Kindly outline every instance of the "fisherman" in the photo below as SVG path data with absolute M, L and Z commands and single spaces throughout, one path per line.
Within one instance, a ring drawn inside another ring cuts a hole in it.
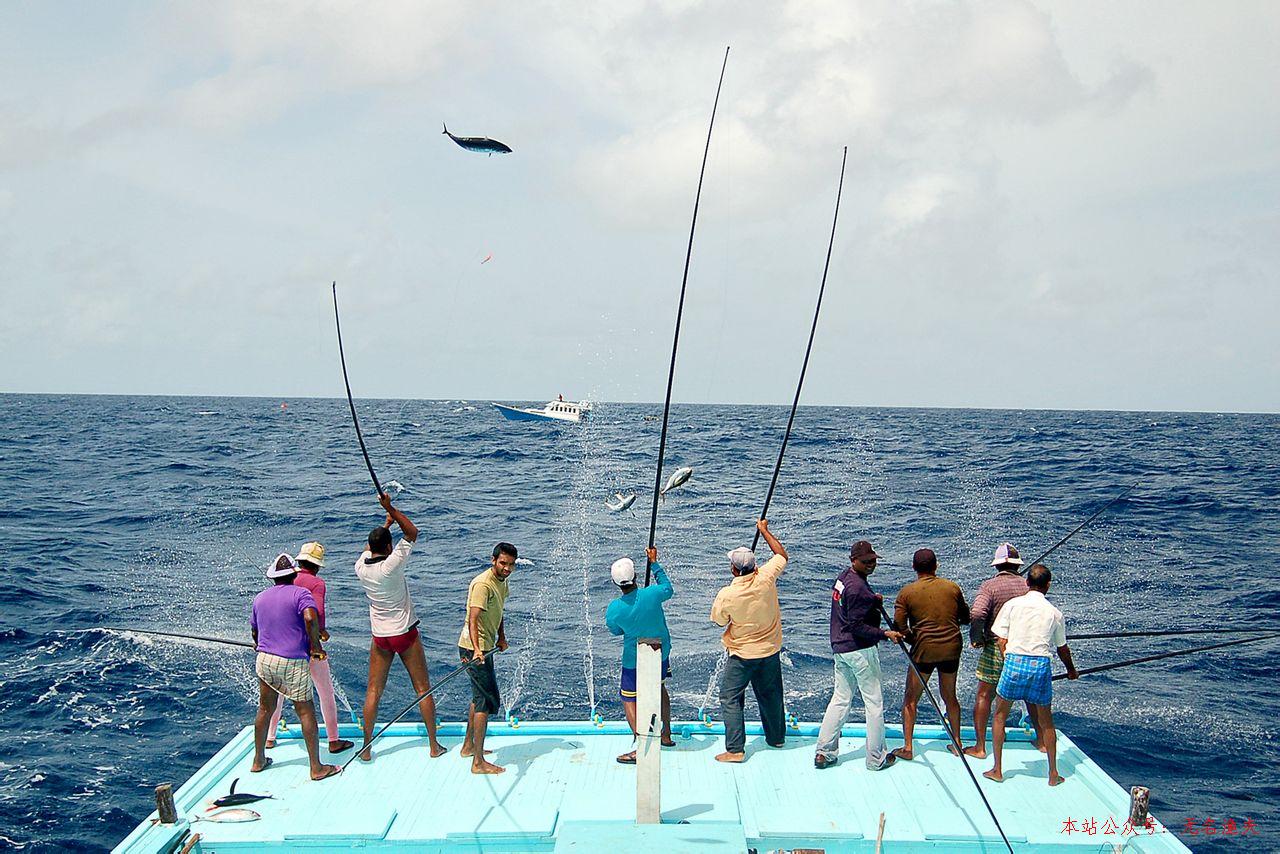
M 355 563 L 355 572 L 363 587 L 370 604 L 369 611 L 372 635 L 367 688 L 363 716 L 364 746 L 360 754 L 361 761 L 372 761 L 371 747 L 378 709 L 392 663 L 398 654 L 418 695 L 426 694 L 431 688 L 429 673 L 418 629 L 420 621 L 416 618 L 403 568 L 418 537 L 418 529 L 401 511 L 393 506 L 390 495 L 380 492 L 379 502 L 386 513 L 384 524 L 370 531 L 367 548 Z M 434 699 L 426 695 L 418 705 L 428 735 L 431 757 L 438 757 L 447 751 L 438 741 Z M 402 537 L 393 549 L 390 528 L 393 522 L 401 529 Z
M 714 757 L 717 761 L 735 763 L 745 761 L 745 737 L 744 706 L 746 688 L 750 683 L 758 704 L 766 741 L 770 747 L 781 748 L 785 741 L 785 718 L 780 657 L 782 630 L 776 583 L 788 561 L 788 553 L 769 530 L 767 520 L 759 519 L 757 528 L 774 554 L 764 565 L 757 568 L 755 552 L 746 547 L 736 548 L 727 554 L 734 580 L 718 592 L 711 610 L 711 621 L 725 629 L 721 640 L 728 654 L 720 689 L 721 714 L 725 724 L 725 751 Z
M 1004 657 L 1004 664 L 997 690 L 997 699 L 992 734 L 995 764 L 984 776 L 996 782 L 1003 782 L 1002 757 L 1005 724 L 1013 701 L 1026 700 L 1040 726 L 1040 734 L 1047 756 L 1049 786 L 1056 786 L 1064 780 L 1057 770 L 1056 755 L 1056 733 L 1052 713 L 1052 679 L 1051 656 L 1054 650 L 1067 668 L 1066 676 L 1074 681 L 1078 676 L 1066 638 L 1065 620 L 1061 612 L 1046 599 L 1052 577 L 1048 566 L 1038 564 L 1031 566 L 1027 576 L 1028 592 L 1007 602 L 998 613 L 993 628 Z
M 876 569 L 878 555 L 867 540 L 859 540 L 850 549 L 851 566 L 840 574 L 833 585 L 830 618 L 830 639 L 834 660 L 835 687 L 820 728 L 814 763 L 816 768 L 824 769 L 837 764 L 841 730 L 850 713 L 854 683 L 859 688 L 866 714 L 866 766 L 871 770 L 882 770 L 892 765 L 897 757 L 886 751 L 880 662 L 876 645 L 887 639 L 897 643 L 905 637 L 898 631 L 881 629 L 880 596 L 869 588 L 868 578 Z
M 960 587 L 952 581 L 937 577 L 937 558 L 933 549 L 921 548 L 913 554 L 913 568 L 917 574 L 917 580 L 906 585 L 899 592 L 895 601 L 895 628 L 903 630 L 912 646 L 910 655 L 914 666 L 908 673 L 902 708 L 904 746 L 893 751 L 900 759 L 913 760 L 913 733 L 919 699 L 927 681 L 935 669 L 939 674 L 939 683 L 952 733 L 960 737 L 960 707 L 956 692 L 956 682 L 962 648 L 962 638 L 959 626 L 970 622 L 970 612 Z M 957 753 L 956 744 L 948 743 L 948 750 Z
M 459 639 L 459 655 L 463 664 L 469 664 L 468 673 L 472 689 L 472 697 L 461 755 L 472 759 L 472 774 L 497 774 L 505 772 L 505 768 L 487 761 L 484 746 L 489 716 L 498 713 L 501 703 L 494 662 L 494 650 L 504 651 L 509 647 L 505 636 L 504 607 L 509 593 L 508 578 L 514 570 L 518 556 L 516 546 L 500 541 L 493 549 L 491 567 L 474 577 L 468 587 L 466 620 Z
M 973 648 L 982 650 L 976 669 L 978 683 L 973 712 L 976 743 L 964 749 L 966 754 L 979 758 L 986 758 L 986 735 L 993 695 L 1000 678 L 1003 665 L 1003 655 L 995 637 L 991 632 L 991 625 L 1006 602 L 1027 593 L 1027 583 L 1018 570 L 1024 563 L 1015 547 L 1009 543 L 1002 543 L 997 547 L 991 565 L 997 573 L 982 583 L 971 607 L 970 641 Z
M 324 565 L 325 548 L 320 542 L 310 542 L 303 545 L 295 559 L 297 571 L 293 584 L 307 589 L 315 600 L 319 621 L 319 634 L 322 642 L 328 642 L 330 637 L 326 627 L 326 583 L 317 575 Z M 353 742 L 339 738 L 339 728 L 336 702 L 330 667 L 327 657 L 310 659 L 310 672 L 319 702 L 328 742 L 328 749 L 331 754 L 341 753 L 353 747 Z M 275 712 L 271 719 L 266 747 L 270 750 L 275 744 L 274 737 L 283 711 L 285 699 L 282 693 L 278 698 Z
M 673 586 L 657 559 L 657 548 L 648 548 L 647 555 L 655 580 L 653 586 L 639 587 L 636 583 L 636 570 L 634 562 L 628 556 L 615 560 L 610 569 L 612 580 L 620 589 L 620 594 L 609 606 L 606 613 L 606 625 L 611 634 L 623 636 L 620 694 L 628 722 L 634 736 L 637 732 L 637 642 L 644 638 L 659 638 L 662 659 L 661 694 L 662 729 L 661 745 L 676 746 L 671 734 L 670 699 L 666 683 L 671 677 L 670 662 L 671 640 L 662 604 L 674 596 Z M 635 749 L 616 758 L 620 764 L 633 764 L 637 761 Z
M 288 554 L 280 554 L 265 574 L 274 584 L 256 596 L 252 602 L 250 628 L 257 653 L 255 667 L 259 682 L 259 703 L 255 718 L 254 739 L 255 754 L 250 770 L 255 773 L 265 770 L 273 761 L 264 754 L 269 724 L 279 694 L 292 700 L 300 723 L 309 760 L 311 780 L 322 780 L 341 771 L 337 766 L 322 764 L 319 759 L 318 730 L 312 698 L 312 680 L 307 661 L 324 660 L 326 656 L 321 640 L 317 602 L 305 587 L 293 585 L 298 566 Z

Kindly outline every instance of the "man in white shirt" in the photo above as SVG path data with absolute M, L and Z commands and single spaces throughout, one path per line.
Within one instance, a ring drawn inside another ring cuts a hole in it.
M 368 538 L 368 546 L 355 564 L 355 572 L 368 598 L 372 636 L 363 725 L 365 747 L 359 755 L 365 763 L 372 760 L 369 744 L 372 740 L 380 701 L 393 660 L 398 654 L 409 675 L 416 694 L 425 694 L 431 687 L 428 669 L 417 627 L 420 621 L 416 619 L 404 572 L 404 566 L 418 537 L 418 530 L 402 512 L 392 506 L 390 496 L 384 493 L 378 498 L 387 515 L 383 525 L 373 529 Z M 428 734 L 431 757 L 438 757 L 447 751 L 438 741 L 434 699 L 428 695 L 418 705 Z M 389 527 L 393 522 L 400 527 L 402 538 L 393 550 Z
M 1051 658 L 1054 650 L 1066 666 L 1068 679 L 1079 678 L 1066 639 L 1065 622 L 1062 613 L 1045 598 L 1051 579 L 1050 569 L 1041 563 L 1030 567 L 1027 577 L 1028 593 L 1005 602 L 991 628 L 1005 657 L 997 691 L 997 702 L 993 728 L 994 766 L 984 776 L 996 782 L 1002 782 L 1002 752 L 1006 720 L 1014 701 L 1025 700 L 1037 722 L 1047 756 L 1049 785 L 1055 786 L 1062 782 L 1056 763 L 1056 732 L 1052 716 L 1052 677 Z

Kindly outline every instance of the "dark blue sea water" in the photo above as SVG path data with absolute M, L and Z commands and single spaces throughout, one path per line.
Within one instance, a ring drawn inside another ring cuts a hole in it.
M 139 627 L 245 638 L 247 603 L 264 584 L 260 569 L 278 552 L 317 538 L 329 547 L 329 648 L 336 677 L 353 705 L 362 701 L 368 638 L 367 609 L 350 567 L 369 528 L 381 519 L 342 400 L 276 400 L 0 395 L 0 846 L 34 850 L 109 848 L 150 811 L 153 785 L 184 780 L 252 717 L 250 653 L 202 643 L 158 641 L 104 627 Z M 902 565 L 920 545 L 938 550 L 942 574 L 960 582 L 971 598 L 999 541 L 1009 538 L 1028 554 L 1042 550 L 1133 481 L 1143 485 L 1054 555 L 1054 598 L 1074 631 L 1174 627 L 1278 627 L 1274 565 L 1280 533 L 1280 417 L 1262 415 L 803 408 L 769 518 L 794 558 L 782 583 L 788 705 L 800 719 L 818 719 L 829 696 L 828 585 L 854 539 L 868 537 L 888 560 Z M 590 426 L 508 424 L 483 402 L 363 401 L 360 408 L 380 477 L 404 485 L 397 500 L 424 531 L 409 572 L 434 673 L 452 668 L 467 582 L 497 539 L 512 540 L 530 560 L 513 577 L 506 627 L 515 648 L 499 665 L 504 696 L 523 719 L 620 717 L 615 688 L 618 645 L 601 627 L 613 591 L 606 568 L 615 557 L 643 555 L 658 434 L 655 406 L 601 404 Z M 1197 851 L 1280 850 L 1280 693 L 1274 675 L 1280 644 L 1268 641 L 1057 684 L 1057 723 L 1120 783 L 1152 786 L 1154 810 Z M 667 468 L 691 464 L 696 475 L 661 507 L 658 543 L 678 591 L 667 611 L 674 636 L 676 716 L 694 716 L 719 653 L 716 630 L 707 620 L 711 598 L 726 578 L 725 551 L 749 540 L 787 416 L 782 407 L 677 406 L 673 412 Z M 1080 667 L 1211 640 L 1074 643 Z M 1251 840 L 1186 834 L 1185 821 L 1250 819 L 1259 831 Z M 640 492 L 632 514 L 609 515 L 602 503 L 615 489 Z M 910 577 L 907 569 L 883 566 L 871 580 L 890 597 Z M 905 666 L 886 648 L 888 705 L 900 696 Z M 395 671 L 384 709 L 398 709 L 411 697 L 406 679 Z M 457 720 L 467 699 L 465 686 L 443 694 L 442 715 Z M 961 675 L 962 702 L 972 705 L 972 661 Z

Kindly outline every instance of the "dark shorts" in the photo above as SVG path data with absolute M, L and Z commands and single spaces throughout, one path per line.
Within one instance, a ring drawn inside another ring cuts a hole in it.
M 416 625 L 408 631 L 399 635 L 387 637 L 373 637 L 373 644 L 381 649 L 397 654 L 405 652 L 420 637 Z
M 494 662 L 495 655 L 489 654 L 482 663 L 468 665 L 467 671 L 472 689 L 472 701 L 475 711 L 492 715 L 497 713 L 501 705 L 501 699 L 496 677 Z M 469 662 L 474 655 L 473 651 L 460 646 L 459 653 L 461 662 Z
M 955 659 L 943 662 L 923 663 L 917 662 L 915 666 L 923 679 L 928 679 L 935 669 L 941 674 L 956 674 L 959 668 L 960 660 Z
M 632 703 L 636 702 L 637 696 L 636 682 L 637 678 L 637 672 L 635 668 L 626 668 L 621 668 L 620 695 L 624 702 Z M 671 678 L 671 672 L 669 659 L 664 659 L 662 663 L 662 681 Z

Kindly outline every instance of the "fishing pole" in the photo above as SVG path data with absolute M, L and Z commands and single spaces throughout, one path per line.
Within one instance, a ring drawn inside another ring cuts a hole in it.
M 1268 640 L 1280 638 L 1280 632 L 1269 634 L 1188 649 L 1169 652 L 1077 670 L 1078 676 L 1087 675 L 1116 669 L 1132 665 L 1180 656 L 1262 640 Z M 1067 678 L 1067 674 L 1063 673 L 1052 676 L 1052 680 L 1056 681 Z
M 796 414 L 815 336 L 828 274 L 838 219 L 847 155 L 847 145 L 843 151 L 835 208 L 827 252 L 822 275 L 821 283 L 805 353 L 793 401 L 783 439 L 762 510 L 759 518 L 767 520 L 769 507 L 774 494 Z M 753 552 L 759 543 L 760 531 L 756 528 L 751 547 Z
M 1151 630 L 1120 631 L 1118 632 L 1075 634 L 1068 635 L 1068 641 L 1092 639 L 1107 639 L 1137 637 L 1156 637 L 1201 634 L 1233 634 L 1256 633 L 1261 631 L 1257 628 L 1222 629 L 1210 628 L 1199 628 L 1195 629 Z
M 690 232 L 683 272 L 665 399 L 649 532 L 649 549 L 656 546 L 656 528 L 659 500 L 661 495 L 662 475 L 679 336 L 699 205 L 713 128 L 729 52 L 727 45 L 714 100 L 696 193 Z M 646 557 L 645 587 L 650 585 L 652 562 Z
M 925 693 L 940 718 L 943 727 L 950 738 L 958 756 L 962 759 L 963 764 L 988 812 L 993 820 L 1010 854 L 1014 854 L 1014 850 L 982 788 L 970 766 L 958 733 L 953 733 L 946 715 L 932 693 L 927 680 L 922 677 L 904 642 L 899 640 L 896 644 L 906 657 L 910 668 L 922 685 Z M 878 607 L 891 628 L 897 626 L 885 609 L 883 602 L 878 600 Z
M 335 323 L 345 387 L 355 430 L 365 462 L 379 497 L 383 495 L 383 490 L 372 465 L 362 434 L 354 404 L 343 348 L 336 290 L 336 281 L 334 281 L 332 287 L 335 316 Z
M 129 632 L 207 642 L 243 647 L 251 649 L 255 648 L 253 643 L 244 641 L 215 637 L 154 630 L 148 630 L 133 628 L 103 627 L 112 631 Z
M 1087 526 L 1105 511 L 1125 497 L 1139 486 L 1140 482 L 1134 484 L 1096 511 L 1088 518 L 1036 559 L 1025 565 L 1026 569 L 1040 563 L 1076 534 Z M 1026 570 L 1019 568 L 1016 573 L 1021 575 Z
M 463 663 L 447 674 L 432 687 L 418 696 L 390 721 L 379 729 L 370 740 L 362 745 L 355 754 L 344 763 L 341 767 L 343 771 L 361 754 L 370 749 L 375 742 L 394 724 L 398 722 L 422 701 L 433 694 L 438 689 L 476 662 L 468 661 Z M 480 657 L 482 661 L 489 656 L 497 653 L 499 649 L 495 647 Z

